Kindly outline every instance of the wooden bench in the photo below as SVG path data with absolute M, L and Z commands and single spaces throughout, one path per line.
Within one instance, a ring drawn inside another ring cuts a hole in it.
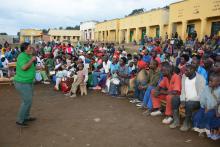
M 185 108 L 180 108 L 179 106 L 179 113 L 180 117 L 185 117 Z M 162 107 L 166 107 L 166 101 L 165 100 L 161 100 L 161 105 Z
M 13 82 L 12 78 L 6 78 L 2 77 L 4 78 L 0 78 L 0 85 L 7 84 L 12 85 L 13 83 Z

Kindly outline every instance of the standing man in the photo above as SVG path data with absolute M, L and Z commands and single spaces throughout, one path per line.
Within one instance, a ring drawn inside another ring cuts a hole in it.
M 21 99 L 21 103 L 20 108 L 18 113 L 18 117 L 16 123 L 18 125 L 23 126 L 27 126 L 27 122 L 36 120 L 37 119 L 29 116 L 29 115 L 32 103 L 33 91 L 33 83 L 35 76 L 36 72 L 35 65 L 36 57 L 34 56 L 32 56 L 33 51 L 29 43 L 22 43 L 21 46 L 21 52 L 18 57 L 16 65 L 16 74 L 14 78 L 14 83 L 16 90 L 20 93 Z

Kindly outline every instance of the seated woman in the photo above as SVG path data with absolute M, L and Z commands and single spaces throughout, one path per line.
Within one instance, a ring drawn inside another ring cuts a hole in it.
M 202 92 L 200 96 L 200 103 L 201 107 L 199 111 L 197 112 L 193 118 L 193 121 L 194 131 L 196 131 L 200 133 L 206 133 L 208 137 L 214 140 L 220 139 L 220 76 L 218 73 L 214 73 L 210 75 L 209 79 L 209 83 Z
M 121 96 L 126 96 L 128 91 L 129 75 L 128 66 L 127 68 L 126 62 L 126 58 L 124 57 L 123 56 L 120 60 L 119 68 L 118 69 L 113 71 L 111 80 L 110 80 L 111 82 L 110 83 L 109 94 L 113 96 L 118 96 L 120 92 Z
M 125 57 L 122 57 L 120 60 L 120 66 L 117 74 L 119 78 L 120 82 L 120 90 L 121 96 L 127 96 L 128 91 L 129 77 L 129 72 L 127 64 L 126 66 L 127 60 Z

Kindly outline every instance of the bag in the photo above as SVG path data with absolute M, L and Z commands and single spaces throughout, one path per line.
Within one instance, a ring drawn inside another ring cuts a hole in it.
M 120 80 L 118 78 L 115 78 L 111 79 L 111 82 L 116 85 L 119 85 L 120 84 Z
M 51 76 L 55 75 L 55 71 L 50 71 L 49 74 Z
M 66 82 L 61 82 L 61 91 L 64 93 L 66 93 L 70 91 L 70 87 L 68 86 Z
M 42 79 L 42 77 L 40 73 L 38 72 L 36 72 L 35 78 L 37 82 L 41 81 Z

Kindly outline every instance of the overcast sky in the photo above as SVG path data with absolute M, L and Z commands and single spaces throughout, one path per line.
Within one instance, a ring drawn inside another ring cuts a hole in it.
M 5 32 L 11 35 L 15 35 L 20 29 L 25 28 L 35 28 L 40 29 L 57 28 L 62 27 L 79 25 L 81 21 L 94 20 L 100 21 L 123 17 L 131 12 L 132 10 L 140 8 L 145 8 L 145 10 L 149 10 L 153 8 L 163 7 L 179 0 L 0 0 L 0 32 Z

